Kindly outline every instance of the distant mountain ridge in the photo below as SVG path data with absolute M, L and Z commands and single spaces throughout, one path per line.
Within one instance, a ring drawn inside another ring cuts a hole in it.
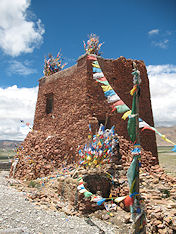
M 17 145 L 21 144 L 22 142 L 23 141 L 9 140 L 0 140 L 0 149 L 4 149 L 8 150 L 15 149 Z

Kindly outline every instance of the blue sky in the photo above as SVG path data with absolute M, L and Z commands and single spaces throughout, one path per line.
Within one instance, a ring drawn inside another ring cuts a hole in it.
M 156 122 L 159 125 L 176 125 L 175 121 L 176 113 L 170 113 L 168 120 L 168 115 L 163 114 L 161 119 L 162 108 L 157 106 L 161 100 L 158 92 L 156 92 L 158 82 L 160 83 L 161 93 L 165 92 L 165 86 L 169 86 L 167 92 L 174 93 L 176 74 L 176 62 L 175 58 L 176 46 L 176 0 L 149 0 L 145 1 L 137 0 L 114 0 L 106 1 L 102 0 L 90 1 L 73 1 L 39 0 L 35 1 L 21 0 L 0 0 L 0 55 L 1 57 L 0 70 L 1 109 L 5 112 L 15 100 L 16 105 L 25 105 L 23 91 L 29 92 L 28 97 L 30 98 L 26 102 L 31 112 L 22 114 L 23 119 L 27 121 L 32 121 L 37 94 L 38 79 L 43 76 L 44 57 L 51 53 L 55 56 L 61 48 L 64 59 L 64 61 L 68 63 L 67 67 L 73 65 L 79 56 L 84 53 L 84 50 L 82 41 L 87 39 L 88 34 L 95 33 L 100 37 L 100 41 L 105 43 L 102 47 L 103 57 L 108 58 L 117 58 L 121 56 L 128 58 L 139 59 L 144 60 L 147 67 L 151 86 L 152 100 Z M 2 137 L 10 138 L 10 131 L 15 133 L 19 128 L 17 127 L 13 129 L 9 127 L 8 131 L 0 128 L 0 132 L 6 132 Z M 18 118 L 13 119 L 13 115 L 18 111 L 14 109 L 9 115 L 12 117 L 14 126 Z M 164 101 L 170 112 L 175 103 L 167 105 L 168 101 Z M 176 98 L 171 95 L 170 99 Z M 4 118 L 6 118 L 6 114 L 3 114 Z

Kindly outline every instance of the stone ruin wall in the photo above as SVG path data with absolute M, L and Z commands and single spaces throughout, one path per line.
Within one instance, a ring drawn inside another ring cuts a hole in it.
M 84 143 L 86 138 L 88 134 L 89 112 L 89 107 L 87 103 L 87 83 L 86 76 L 87 78 L 86 60 L 84 61 L 79 61 L 76 65 L 47 77 L 42 78 L 39 82 L 39 90 L 34 121 L 34 131 L 47 133 L 48 136 L 54 136 L 55 134 L 59 134 L 60 140 L 60 148 L 58 153 L 67 155 L 71 155 L 75 157 L 75 153 L 78 145 Z M 46 96 L 49 92 L 54 94 L 53 108 L 53 112 L 49 114 L 46 114 Z
M 139 116 L 150 125 L 154 127 L 153 115 L 152 111 L 150 95 L 149 82 L 146 68 L 144 62 L 139 60 L 126 59 L 123 57 L 114 60 L 99 58 L 98 61 L 103 72 L 112 87 L 115 91 L 130 109 L 132 108 L 132 97 L 129 92 L 132 88 L 133 84 L 133 77 L 131 74 L 133 61 L 135 61 L 140 72 L 142 81 L 140 86 L 141 88 L 141 94 L 139 100 Z M 91 62 L 88 61 L 88 78 L 89 82 L 88 85 L 89 95 L 91 96 L 89 104 L 91 111 L 91 115 L 95 115 L 99 119 L 106 119 L 107 112 L 109 116 L 109 125 L 115 125 L 117 133 L 123 136 L 129 140 L 129 137 L 127 131 L 127 120 L 121 120 L 122 114 L 119 114 L 115 111 L 111 112 L 110 104 L 108 104 L 103 92 L 100 84 L 93 81 L 92 83 L 92 75 Z M 157 157 L 157 150 L 155 133 L 151 131 L 145 131 L 140 134 L 141 144 L 146 151 L 151 151 L 153 155 Z
M 83 144 L 87 138 L 88 132 L 88 124 L 94 122 L 93 126 L 99 122 L 106 121 L 108 115 L 108 126 L 114 125 L 118 134 L 123 136 L 129 140 L 127 132 L 127 120 L 125 121 L 121 119 L 122 115 L 115 112 L 111 112 L 111 107 L 107 102 L 101 87 L 100 84 L 95 82 L 92 77 L 91 61 L 88 60 L 86 55 L 79 58 L 76 65 L 47 77 L 40 79 L 39 84 L 39 90 L 34 121 L 34 131 L 43 132 L 49 136 L 50 135 L 59 134 L 60 140 L 59 154 L 70 155 L 76 157 L 75 153 L 78 145 Z M 129 93 L 132 88 L 133 84 L 132 82 L 133 78 L 131 74 L 132 70 L 132 64 L 133 60 L 122 57 L 115 60 L 105 59 L 98 57 L 99 62 L 102 70 L 110 84 L 123 101 L 131 108 L 132 102 L 132 98 Z M 141 61 L 135 60 L 140 71 L 142 81 L 141 85 L 140 106 L 140 117 L 152 126 L 154 126 L 152 113 L 148 78 L 145 64 Z M 157 158 L 156 135 L 151 131 L 144 131 L 141 135 L 141 144 L 145 150 L 150 151 Z M 49 114 L 46 114 L 46 96 L 49 92 L 54 94 L 54 105 L 53 112 Z

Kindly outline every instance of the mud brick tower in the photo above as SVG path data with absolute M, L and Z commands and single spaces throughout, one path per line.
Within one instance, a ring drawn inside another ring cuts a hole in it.
M 78 60 L 76 65 L 46 77 L 41 78 L 39 81 L 39 89 L 34 121 L 34 131 L 39 132 L 45 132 L 49 137 L 55 134 L 59 134 L 60 141 L 59 146 L 58 153 L 67 155 L 71 154 L 73 156 L 75 155 L 77 146 L 85 142 L 88 134 L 88 126 L 90 122 L 94 128 L 95 126 L 101 123 L 105 124 L 109 128 L 114 125 L 118 134 L 129 140 L 127 132 L 127 122 L 121 119 L 122 115 L 111 111 L 111 106 L 108 104 L 100 85 L 93 80 L 93 74 L 90 60 L 87 60 L 87 55 L 83 55 Z M 132 98 L 129 93 L 133 85 L 132 66 L 134 60 L 121 57 L 115 60 L 98 57 L 98 61 L 105 76 L 114 90 L 127 105 L 131 108 L 132 102 Z M 135 60 L 137 66 L 140 71 L 142 81 L 141 86 L 140 105 L 140 117 L 150 125 L 154 126 L 150 97 L 149 82 L 145 65 L 143 61 Z M 152 152 L 153 156 L 157 158 L 157 150 L 155 134 L 151 131 L 144 131 L 141 135 L 141 144 L 144 150 Z

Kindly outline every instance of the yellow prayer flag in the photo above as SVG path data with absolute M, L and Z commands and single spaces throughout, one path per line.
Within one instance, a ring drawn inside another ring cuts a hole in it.
M 112 87 L 109 85 L 105 86 L 101 86 L 104 92 L 111 90 L 112 90 Z
M 175 143 L 171 141 L 167 138 L 166 137 L 165 135 L 160 136 L 162 137 L 162 139 L 169 143 L 174 144 L 172 145 L 176 145 Z
M 99 141 L 97 145 L 100 146 L 102 145 L 100 141 Z
M 136 183 L 136 178 L 135 178 L 132 183 L 131 185 L 130 192 L 131 194 L 132 192 L 134 187 L 135 181 Z
M 167 142 L 172 144 L 175 145 L 176 145 L 175 143 L 166 138 L 166 140 Z
M 166 140 L 166 136 L 164 135 L 162 135 L 162 139 L 165 140 Z
M 130 110 L 126 112 L 125 112 L 122 117 L 123 120 L 127 120 L 126 119 L 130 114 L 131 116 L 131 110 Z
M 137 85 L 133 86 L 132 90 L 130 90 L 130 95 L 131 93 L 132 97 L 135 92 L 137 88 Z
M 113 217 L 114 217 L 114 214 L 113 213 L 109 213 L 110 216 Z
M 86 160 L 90 161 L 92 158 L 89 156 L 87 156 Z
M 100 68 L 99 64 L 92 64 L 93 67 Z
M 91 139 L 93 137 L 90 135 L 88 135 L 88 139 Z

